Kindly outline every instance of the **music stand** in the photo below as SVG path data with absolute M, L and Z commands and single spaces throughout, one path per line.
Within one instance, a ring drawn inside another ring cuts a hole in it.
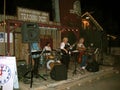
M 73 56 L 74 54 L 74 63 L 75 69 L 74 67 L 73 75 L 76 74 L 77 70 L 76 67 L 77 69 L 77 59 L 79 52 L 78 50 L 74 50 L 75 51 L 72 51 Z

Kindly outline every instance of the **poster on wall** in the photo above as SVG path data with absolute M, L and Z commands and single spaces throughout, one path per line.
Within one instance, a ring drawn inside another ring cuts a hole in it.
M 0 32 L 0 42 L 4 42 L 5 35 L 4 32 Z
M 7 33 L 1 32 L 0 33 L 0 43 L 7 42 Z M 12 43 L 13 41 L 13 33 L 10 33 L 9 36 L 9 42 Z

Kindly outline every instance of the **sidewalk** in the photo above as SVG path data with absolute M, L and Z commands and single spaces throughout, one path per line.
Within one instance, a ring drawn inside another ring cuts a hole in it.
M 81 74 L 81 72 L 77 71 L 76 74 L 73 74 L 74 68 L 74 66 L 69 69 L 68 74 L 68 79 L 66 80 L 56 81 L 52 79 L 51 79 L 50 75 L 48 76 L 43 76 L 48 79 L 46 80 L 41 79 L 43 78 L 33 78 L 33 80 L 32 87 L 29 86 L 32 84 L 28 83 L 30 84 L 26 84 L 22 81 L 19 81 L 20 89 L 21 90 L 61 90 L 68 89 L 73 86 L 75 85 L 79 85 L 80 87 L 80 85 L 85 83 L 87 82 L 91 82 L 91 81 L 99 79 L 107 75 L 111 74 L 115 72 L 114 68 L 110 66 L 102 66 L 101 64 L 100 69 L 98 72 L 89 72 L 86 70 L 84 74 Z M 51 71 L 48 71 L 48 75 L 50 72 Z M 45 72 L 44 70 L 41 72 Z

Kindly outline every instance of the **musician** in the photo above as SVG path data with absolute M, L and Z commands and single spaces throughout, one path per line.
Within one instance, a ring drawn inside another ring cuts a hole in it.
M 34 60 L 34 64 L 33 73 L 36 78 L 40 75 L 38 73 L 39 63 L 40 57 L 40 53 L 34 53 L 36 54 L 32 54 L 32 59 Z M 31 45 L 31 53 L 34 52 L 41 51 L 41 49 L 38 42 L 33 42 Z
M 44 51 L 48 51 L 50 53 L 48 53 L 49 55 L 52 50 L 51 45 L 50 47 L 50 42 L 47 42 L 44 47 L 43 50 Z
M 89 61 L 92 61 L 96 59 L 95 57 L 96 55 L 96 51 L 97 53 L 98 48 L 95 47 L 93 43 L 90 43 L 90 46 L 88 48 L 88 57 Z
M 51 49 L 50 42 L 46 42 L 45 47 L 44 45 L 43 52 L 44 54 L 42 55 L 44 55 L 46 59 L 50 59 L 48 58 L 51 57 L 52 47 Z
M 87 57 L 86 52 L 86 48 L 84 44 L 84 38 L 82 38 L 84 37 L 80 38 L 78 43 L 76 49 L 79 50 L 80 54 L 79 52 L 78 60 L 78 63 L 80 63 L 80 69 L 85 69 L 86 65 Z
M 68 42 L 68 38 L 66 37 L 65 36 L 60 44 L 60 48 L 62 53 L 61 63 L 65 65 L 67 70 L 68 70 L 69 66 L 70 58 L 70 51 L 69 53 L 70 44 Z

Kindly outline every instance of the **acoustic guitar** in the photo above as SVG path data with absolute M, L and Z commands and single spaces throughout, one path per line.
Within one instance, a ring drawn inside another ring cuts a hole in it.
M 79 51 L 78 59 L 78 63 L 81 63 L 82 59 L 82 56 L 85 54 L 86 50 L 85 48 L 80 48 Z
M 67 54 L 65 50 L 61 49 L 61 51 L 63 55 L 67 55 L 71 53 L 71 51 L 76 44 L 75 42 L 73 45 L 65 45 L 65 47 L 63 47 L 67 50 Z

